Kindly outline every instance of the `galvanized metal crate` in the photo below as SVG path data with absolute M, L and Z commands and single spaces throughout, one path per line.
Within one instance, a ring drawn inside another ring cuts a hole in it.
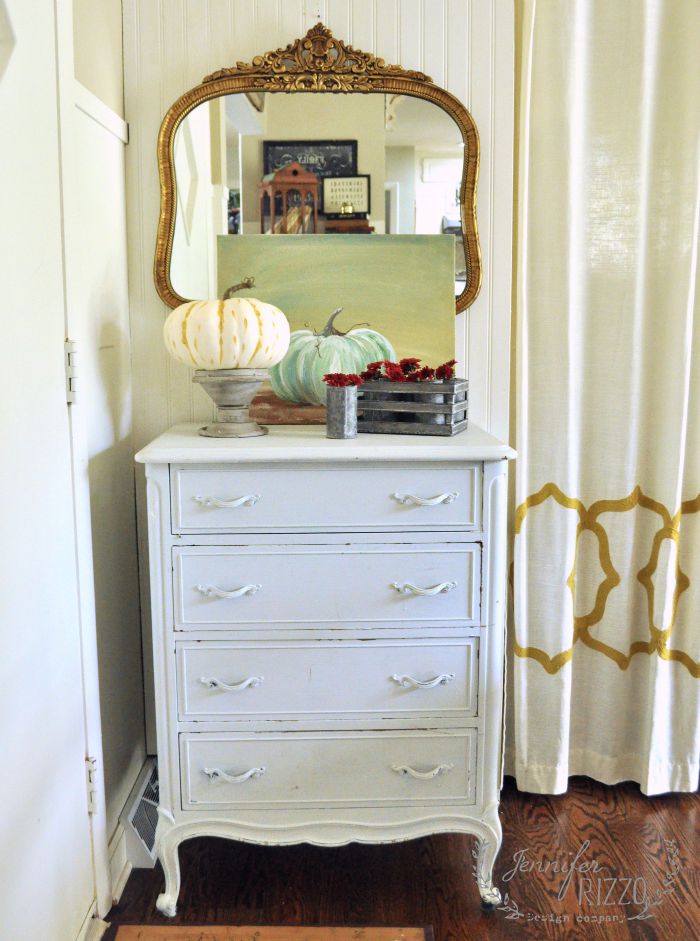
M 398 383 L 385 380 L 370 380 L 358 389 L 358 432 L 372 433 L 451 436 L 467 429 L 468 420 L 468 380 L 460 379 L 438 381 L 426 381 L 414 383 Z

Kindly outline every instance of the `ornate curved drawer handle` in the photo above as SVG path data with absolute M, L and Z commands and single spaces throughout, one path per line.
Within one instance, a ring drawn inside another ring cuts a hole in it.
M 203 768 L 202 773 L 209 777 L 211 782 L 222 780 L 232 784 L 240 784 L 245 782 L 252 778 L 260 777 L 266 773 L 266 766 L 255 767 L 243 773 L 237 775 L 228 773 L 221 769 L 217 768 L 210 769 L 208 768 Z
M 418 689 L 430 689 L 440 685 L 445 685 L 456 678 L 454 673 L 444 673 L 434 677 L 433 679 L 426 681 L 420 681 L 409 675 L 403 675 L 393 674 L 390 679 L 402 687 L 412 687 Z
M 195 495 L 193 498 L 196 502 L 206 507 L 225 508 L 237 508 L 241 506 L 254 506 L 261 498 L 261 494 L 251 494 L 230 500 L 223 500 L 210 496 L 205 496 Z
M 392 493 L 391 497 L 404 505 L 427 506 L 433 506 L 443 504 L 450 504 L 456 500 L 459 496 L 459 492 L 448 492 L 429 498 L 423 498 L 413 494 L 407 493 L 408 494 Z
M 415 779 L 424 780 L 430 780 L 442 774 L 446 774 L 453 770 L 454 764 L 444 763 L 439 765 L 430 771 L 424 772 L 417 771 L 409 766 L 392 765 L 392 770 L 397 773 L 403 775 L 407 775 Z
M 262 588 L 262 584 L 250 584 L 234 590 L 228 591 L 219 588 L 215 586 L 198 584 L 194 589 L 208 597 L 215 597 L 225 599 L 233 599 L 248 595 L 252 595 L 258 592 Z
M 220 689 L 224 691 L 239 691 L 255 687 L 262 685 L 264 678 L 263 676 L 252 676 L 240 682 L 232 684 L 228 684 L 216 678 L 200 677 L 198 682 L 207 687 L 213 689 Z
M 433 596 L 442 593 L 448 593 L 457 587 L 457 581 L 447 581 L 431 587 L 423 588 L 416 586 L 411 583 L 399 583 L 395 582 L 390 585 L 398 592 L 406 594 L 410 593 L 421 596 Z

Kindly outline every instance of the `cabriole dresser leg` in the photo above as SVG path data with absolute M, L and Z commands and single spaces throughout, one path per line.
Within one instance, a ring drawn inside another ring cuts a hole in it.
M 495 860 L 501 847 L 502 837 L 502 830 L 497 805 L 493 805 L 483 821 L 484 833 L 477 838 L 477 846 L 475 854 L 475 875 L 483 907 L 487 909 L 491 909 L 500 904 L 502 899 L 500 891 L 493 883 L 493 871 Z
M 174 917 L 176 913 L 177 902 L 179 894 L 181 879 L 179 861 L 179 841 L 175 834 L 170 834 L 161 839 L 158 851 L 158 858 L 164 871 L 165 881 L 165 890 L 157 898 L 156 907 L 162 914 L 168 917 Z

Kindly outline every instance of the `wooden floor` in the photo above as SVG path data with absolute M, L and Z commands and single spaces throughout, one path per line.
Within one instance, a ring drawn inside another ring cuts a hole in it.
M 480 941 L 484 939 L 599 939 L 607 941 L 697 941 L 700 937 L 700 795 L 643 796 L 636 785 L 603 786 L 587 779 L 573 779 L 567 795 L 546 797 L 522 794 L 507 780 L 502 803 L 504 843 L 495 869 L 499 887 L 510 896 L 511 919 L 506 911 L 483 912 L 472 875 L 471 838 L 455 835 L 441 835 L 393 845 L 375 846 L 352 844 L 342 848 L 294 847 L 263 847 L 215 839 L 196 839 L 181 846 L 183 881 L 176 924 L 320 925 L 433 925 L 435 941 Z M 162 872 L 159 868 L 132 872 L 120 902 L 107 919 L 114 923 L 165 924 L 153 905 L 162 885 Z M 566 861 L 576 861 L 567 886 L 560 866 Z M 646 918 L 634 917 L 645 914 L 644 897 L 650 902 Z

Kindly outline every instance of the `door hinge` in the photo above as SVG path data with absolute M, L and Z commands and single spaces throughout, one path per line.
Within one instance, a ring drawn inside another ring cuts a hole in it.
M 88 809 L 88 814 L 93 815 L 97 813 L 97 786 L 96 782 L 97 770 L 97 758 L 89 756 L 85 760 Z
M 73 341 L 66 339 L 64 345 L 64 357 L 66 381 L 66 400 L 69 405 L 75 403 L 76 399 L 77 373 L 76 363 L 77 355 L 77 344 Z

